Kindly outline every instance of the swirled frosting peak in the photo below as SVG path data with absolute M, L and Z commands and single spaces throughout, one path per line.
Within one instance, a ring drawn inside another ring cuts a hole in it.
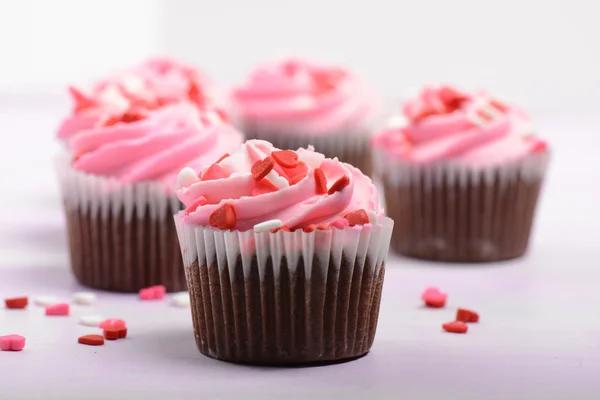
M 237 149 L 242 142 L 242 135 L 228 124 L 224 123 L 215 113 L 201 111 L 189 103 L 179 103 L 151 111 L 133 108 L 121 113 L 115 114 L 105 120 L 101 126 L 81 131 L 74 135 L 68 140 L 68 144 L 75 156 L 72 166 L 76 169 L 87 173 L 115 178 L 124 183 L 163 180 L 170 186 L 174 187 L 177 174 L 185 165 L 200 167 L 211 162 L 222 154 Z
M 94 84 L 89 91 L 74 87 L 68 88 L 73 104 L 72 115 L 64 119 L 58 133 L 58 138 L 67 139 L 80 130 L 92 128 L 98 125 L 107 115 L 122 112 L 133 107 L 140 109 L 153 110 L 163 106 L 180 102 L 189 102 L 203 109 L 220 109 L 222 105 L 215 99 L 216 93 L 212 83 L 200 70 L 167 58 L 153 58 L 137 66 L 114 74 Z M 219 111 L 224 117 L 224 113 Z
M 388 126 L 374 138 L 374 145 L 383 149 L 388 153 L 407 163 L 455 162 L 475 166 L 493 165 L 520 159 L 532 153 L 547 151 L 547 143 L 533 136 L 531 124 L 528 117 L 521 109 L 499 100 L 485 92 L 466 93 L 449 86 L 424 87 L 417 97 L 406 102 L 403 109 L 405 122 Z
M 187 168 L 181 171 L 179 188 L 177 195 L 187 208 L 181 213 L 184 223 L 243 231 L 265 225 L 278 229 L 295 230 L 327 229 L 332 226 L 340 228 L 345 226 L 373 223 L 383 212 L 379 205 L 376 191 L 370 180 L 357 169 L 336 159 L 327 159 L 311 147 L 294 151 L 277 149 L 268 142 L 260 140 L 248 140 L 234 153 L 224 155 L 213 164 L 196 175 Z
M 355 76 L 345 69 L 317 64 L 297 59 L 287 59 L 277 62 L 269 63 L 261 66 L 252 73 L 247 81 L 233 92 L 233 97 L 242 122 L 247 125 L 260 124 L 261 128 L 276 132 L 314 134 L 338 133 L 350 129 L 363 129 L 380 107 L 380 102 L 371 89 Z

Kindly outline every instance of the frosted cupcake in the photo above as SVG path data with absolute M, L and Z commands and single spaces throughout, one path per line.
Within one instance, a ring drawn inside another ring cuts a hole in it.
M 68 89 L 73 102 L 72 115 L 63 120 L 58 132 L 58 139 L 65 141 L 81 130 L 102 126 L 107 119 L 116 114 L 123 113 L 132 108 L 147 110 L 152 110 L 167 105 L 184 101 L 193 103 L 202 109 L 214 110 L 226 116 L 221 110 L 224 106 L 223 100 L 218 98 L 218 93 L 210 80 L 198 69 L 167 58 L 153 58 L 139 65 L 112 75 L 94 84 L 88 92 L 73 86 Z
M 380 100 L 368 86 L 357 77 L 342 68 L 320 65 L 299 60 L 286 60 L 262 66 L 252 73 L 247 81 L 233 92 L 233 101 L 237 114 L 238 124 L 248 138 L 257 138 L 272 142 L 274 146 L 284 149 L 292 149 L 314 145 L 316 149 L 330 157 L 337 157 L 342 161 L 352 164 L 368 176 L 371 171 L 371 152 L 369 140 L 373 122 L 377 116 L 381 105 Z
M 293 364 L 347 360 L 366 354 L 371 347 L 375 335 L 385 269 L 385 261 L 394 221 L 384 216 L 371 181 L 356 168 L 315 152 L 312 148 L 282 151 L 263 140 L 249 140 L 230 156 L 225 155 L 200 174 L 186 168 L 179 175 L 182 186 L 176 193 L 187 208 L 175 216 L 192 303 L 192 313 L 197 346 L 202 353 L 213 358 L 240 363 L 265 364 Z
M 392 248 L 403 255 L 430 260 L 468 262 L 498 261 L 522 256 L 527 248 L 539 193 L 543 182 L 549 158 L 548 145 L 534 135 L 528 118 L 522 110 L 497 99 L 484 92 L 465 93 L 448 86 L 425 87 L 418 97 L 407 102 L 404 107 L 405 122 L 385 129 L 374 139 L 377 173 L 384 185 L 387 213 L 397 222 L 392 241 Z
M 69 151 L 58 161 L 58 172 L 67 219 L 70 253 L 73 272 L 80 283 L 93 288 L 123 292 L 133 292 L 148 286 L 162 284 L 170 291 L 185 290 L 186 284 L 181 265 L 181 256 L 172 217 L 181 207 L 174 193 L 178 173 L 184 165 L 194 165 L 198 168 L 226 152 L 236 150 L 242 142 L 242 135 L 232 127 L 224 123 L 214 114 L 200 112 L 193 104 L 180 103 L 149 112 L 130 110 L 121 114 L 114 114 L 101 126 L 77 132 L 68 138 Z

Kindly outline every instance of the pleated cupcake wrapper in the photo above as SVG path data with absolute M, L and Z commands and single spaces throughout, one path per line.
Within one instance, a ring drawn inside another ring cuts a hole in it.
M 449 164 L 421 165 L 408 165 L 394 159 L 385 152 L 379 151 L 375 154 L 377 175 L 383 182 L 387 215 L 394 219 L 396 224 L 392 241 L 392 249 L 406 256 L 439 261 L 478 262 L 505 260 L 522 256 L 527 249 L 539 194 L 549 162 L 549 153 L 537 153 L 515 162 L 484 168 L 471 168 Z
M 56 161 L 56 169 L 66 214 L 72 269 L 78 281 L 87 286 L 99 289 L 123 292 L 134 292 L 145 287 L 160 284 L 166 285 L 168 291 L 186 290 L 185 274 L 181 271 L 181 254 L 172 215 L 181 209 L 180 203 L 175 196 L 169 195 L 163 184 L 150 182 L 122 184 L 114 179 L 91 175 L 72 169 L 69 154 L 61 154 Z
M 341 161 L 350 164 L 359 169 L 367 175 L 371 175 L 372 169 L 370 138 L 368 131 L 335 133 L 331 134 L 315 135 L 306 135 L 287 133 L 260 132 L 262 130 L 251 127 L 245 131 L 248 139 L 261 139 L 271 142 L 276 148 L 296 150 L 299 148 L 305 148 L 310 145 L 314 146 L 316 151 L 323 153 L 326 157 L 331 158 L 337 157 Z
M 349 359 L 367 354 L 373 342 L 377 323 L 385 266 L 394 221 L 383 216 L 377 226 L 351 227 L 306 233 L 301 231 L 265 233 L 226 231 L 187 225 L 175 217 L 192 303 L 192 313 L 198 348 L 204 354 L 214 358 L 240 363 L 263 364 L 290 364 L 324 362 Z

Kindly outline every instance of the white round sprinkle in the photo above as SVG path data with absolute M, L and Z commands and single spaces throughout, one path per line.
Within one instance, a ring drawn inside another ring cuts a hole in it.
M 272 183 L 280 189 L 286 188 L 289 187 L 289 183 L 288 180 L 283 177 L 279 176 L 276 176 L 272 181 Z
M 89 315 L 87 316 L 82 316 L 79 318 L 79 322 L 81 325 L 97 327 L 101 322 L 105 320 L 105 318 L 101 316 L 97 315 Z
M 197 175 L 195 171 L 191 168 L 189 167 L 184 167 L 179 173 L 177 179 L 177 183 L 179 188 L 189 186 L 195 183 L 199 180 Z
M 282 226 L 283 224 L 281 220 L 277 219 L 273 219 L 273 220 L 264 221 L 264 222 L 254 225 L 254 231 L 257 233 L 266 232 L 271 230 Z
M 90 292 L 77 292 L 73 294 L 73 299 L 76 304 L 83 305 L 89 305 L 93 304 L 96 300 L 97 298 L 95 294 Z
M 370 224 L 374 225 L 378 224 L 377 223 L 378 218 L 376 213 L 372 210 L 368 212 L 369 222 Z
M 49 296 L 39 296 L 34 299 L 34 304 L 38 305 L 39 306 L 46 306 L 58 303 L 59 299 L 55 297 Z
M 190 303 L 190 297 L 188 292 L 181 292 L 173 294 L 172 298 L 172 302 L 173 306 L 178 307 L 184 308 L 185 307 L 189 307 Z

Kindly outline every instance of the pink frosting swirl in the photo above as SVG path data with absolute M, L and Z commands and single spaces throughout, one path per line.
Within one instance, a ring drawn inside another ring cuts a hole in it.
M 246 83 L 234 90 L 233 98 L 243 124 L 249 126 L 260 124 L 261 129 L 266 129 L 273 132 L 315 134 L 338 133 L 348 131 L 365 130 L 373 115 L 379 110 L 380 102 L 376 95 L 360 80 L 349 72 L 341 68 L 319 65 L 299 60 L 290 59 L 262 66 L 252 73 Z
M 59 139 L 66 139 L 82 129 L 88 129 L 102 124 L 102 120 L 113 114 L 121 113 L 131 108 L 155 109 L 165 105 L 185 101 L 189 101 L 204 109 L 217 109 L 222 106 L 215 98 L 215 90 L 212 83 L 202 72 L 195 68 L 166 58 L 153 58 L 135 67 L 114 74 L 96 83 L 87 94 L 77 87 L 70 87 L 69 91 L 74 103 L 73 114 L 63 120 L 57 135 Z
M 497 100 L 485 92 L 465 93 L 448 86 L 425 87 L 417 98 L 407 101 L 404 106 L 403 112 L 408 122 L 386 128 L 374 138 L 374 145 L 383 149 L 390 154 L 408 163 L 430 163 L 444 161 L 453 161 L 470 165 L 492 165 L 519 159 L 535 152 L 547 151 L 546 143 L 532 135 L 530 122 L 526 114 L 520 109 Z
M 207 112 L 203 112 L 189 103 L 180 103 L 163 107 L 155 111 L 123 114 L 120 120 L 111 120 L 107 125 L 80 131 L 68 140 L 68 144 L 75 156 L 72 166 L 78 170 L 95 175 L 113 177 L 124 183 L 147 181 L 163 181 L 170 187 L 174 187 L 178 171 L 186 165 L 194 165 L 199 167 L 212 161 L 224 153 L 237 149 L 242 142 L 242 135 L 230 125 L 223 123 L 219 117 Z
M 182 186 L 177 192 L 177 196 L 188 208 L 180 214 L 184 223 L 209 227 L 213 213 L 225 205 L 233 207 L 236 221 L 230 228 L 241 231 L 252 229 L 255 225 L 266 221 L 279 220 L 290 230 L 307 228 L 312 225 L 321 225 L 341 227 L 349 225 L 344 216 L 353 211 L 363 210 L 370 215 L 369 221 L 384 214 L 378 203 L 377 193 L 370 179 L 355 168 L 336 159 L 327 159 L 312 148 L 300 149 L 296 152 L 298 164 L 287 168 L 275 162 L 269 173 L 263 178 L 257 175 L 256 165 L 271 157 L 277 159 L 278 150 L 268 142 L 260 140 L 248 140 L 236 152 L 218 162 L 198 175 L 190 174 L 188 169 L 183 170 L 180 175 Z

